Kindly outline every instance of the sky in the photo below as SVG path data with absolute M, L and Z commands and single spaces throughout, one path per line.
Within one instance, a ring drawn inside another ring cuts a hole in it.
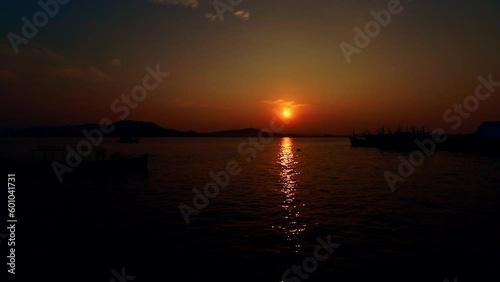
M 113 102 L 142 84 L 148 66 L 170 73 L 134 107 L 130 109 L 126 119 L 150 121 L 167 128 L 204 132 L 252 127 L 257 128 L 268 127 L 275 111 L 281 112 L 285 109 L 292 113 L 286 131 L 293 133 L 322 134 L 341 134 L 374 130 L 383 126 L 393 128 L 411 126 L 430 129 L 441 127 L 447 132 L 474 132 L 482 121 L 500 120 L 500 88 L 477 106 L 456 130 L 443 117 L 444 113 L 475 93 L 479 76 L 487 77 L 491 74 L 494 81 L 500 81 L 500 36 L 500 1 L 400 1 L 400 12 L 391 15 L 391 20 L 357 53 L 351 54 L 349 63 L 340 46 L 343 42 L 355 47 L 355 26 L 365 31 L 365 26 L 374 20 L 371 11 L 388 10 L 389 1 L 371 0 L 286 0 L 218 0 L 214 1 L 192 0 L 59 0 L 62 4 L 48 0 L 40 1 L 57 3 L 58 11 L 53 13 L 31 39 L 23 34 L 23 17 L 32 22 L 35 14 L 43 9 L 37 1 L 9 1 L 0 3 L 0 127 L 13 128 L 35 126 L 96 123 L 105 118 L 118 121 L 122 116 L 111 108 Z M 12 42 L 12 34 L 23 37 L 16 54 Z M 220 7 L 228 8 L 223 14 Z

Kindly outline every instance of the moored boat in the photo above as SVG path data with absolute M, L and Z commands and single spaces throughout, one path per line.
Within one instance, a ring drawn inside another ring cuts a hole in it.
M 484 122 L 474 134 L 459 134 L 443 136 L 438 136 L 422 131 L 405 132 L 401 131 L 393 133 L 387 133 L 381 132 L 377 134 L 372 134 L 368 133 L 362 134 L 353 134 L 350 139 L 352 147 L 371 147 L 386 150 L 404 151 L 421 150 L 422 145 L 425 140 L 432 141 L 433 145 L 429 145 L 435 150 L 463 152 L 500 153 L 500 122 Z M 445 142 L 436 142 L 441 138 L 445 138 Z
M 119 138 L 118 143 L 138 143 L 140 138 L 130 137 L 127 136 L 123 136 Z

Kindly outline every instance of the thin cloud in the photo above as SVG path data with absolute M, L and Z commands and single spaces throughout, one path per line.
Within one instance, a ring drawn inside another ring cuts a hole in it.
M 84 74 L 82 71 L 82 70 L 75 68 L 63 68 L 61 71 L 61 75 L 65 78 L 77 80 L 82 80 L 82 81 L 86 79 Z
M 167 99 L 166 102 L 171 105 L 177 107 L 189 108 L 196 109 L 202 109 L 206 108 L 211 109 L 221 109 L 226 110 L 231 108 L 220 104 L 214 104 L 202 102 L 203 101 L 186 100 L 182 98 L 175 98 L 173 99 Z
M 57 53 L 48 46 L 41 45 L 34 42 L 24 50 L 16 55 L 11 54 L 4 44 L 0 40 L 0 61 L 2 61 L 0 68 L 0 84 L 7 83 L 15 83 L 21 87 L 35 87 L 41 85 L 56 92 L 61 91 L 65 87 L 77 88 L 83 83 L 90 88 L 95 87 L 111 86 L 113 79 L 98 66 L 91 64 L 81 64 L 81 60 L 75 60 Z
M 195 106 L 197 103 L 195 101 L 189 100 L 185 100 L 181 98 L 174 98 L 176 99 L 172 99 L 169 101 L 172 105 L 180 107 L 188 107 Z
M 244 10 L 239 10 L 241 11 L 237 11 L 233 13 L 233 15 L 242 20 L 247 21 L 250 19 L 250 14 L 249 12 Z
M 13 72 L 9 70 L 0 70 L 0 80 L 18 80 L 21 78 L 18 75 Z
M 98 68 L 93 66 L 88 66 L 87 69 L 88 79 L 89 77 L 90 81 L 97 82 L 105 82 L 111 80 L 111 78 L 106 74 Z
M 284 106 L 292 108 L 303 107 L 308 105 L 306 104 L 298 104 L 294 101 L 286 101 L 282 99 L 277 99 L 279 100 L 266 100 L 262 101 L 262 103 L 272 105 L 280 106 Z
M 122 61 L 120 60 L 122 59 L 116 58 L 112 60 L 111 60 L 109 64 L 110 64 L 111 67 L 121 67 L 122 65 Z
M 211 22 L 214 22 L 218 20 L 218 16 L 214 14 L 210 13 L 205 13 L 205 15 L 204 15 L 206 19 L 207 19 Z
M 28 58 L 32 59 L 35 58 L 38 60 L 42 60 L 54 62 L 59 62 L 64 60 L 64 57 L 47 47 L 42 45 L 35 42 L 31 43 L 31 41 L 29 48 L 22 48 L 20 52 L 17 55 L 12 49 L 11 45 L 1 40 L 0 43 L 0 56 L 6 59 L 11 58 L 15 58 L 17 61 Z
M 40 46 L 34 45 L 30 50 L 32 54 L 33 54 L 36 56 L 42 57 L 48 60 L 55 61 L 60 61 L 64 59 L 62 56 L 51 50 L 50 49 L 43 46 Z
M 94 66 L 89 66 L 85 68 L 69 67 L 65 67 L 59 70 L 55 75 L 67 79 L 80 81 L 87 82 L 95 82 L 93 83 L 107 82 L 111 80 L 111 77 L 98 68 Z
M 152 2 L 156 4 L 165 5 L 179 5 L 194 8 L 198 8 L 199 6 L 199 1 L 197 0 L 149 0 Z

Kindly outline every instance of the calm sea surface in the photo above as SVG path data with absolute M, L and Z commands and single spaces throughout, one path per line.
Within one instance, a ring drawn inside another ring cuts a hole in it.
M 237 147 L 246 139 L 238 138 L 142 138 L 138 144 L 117 144 L 115 139 L 106 139 L 103 145 L 110 151 L 120 151 L 126 154 L 152 154 L 148 175 L 131 173 L 111 176 L 98 174 L 78 175 L 67 174 L 61 186 L 44 184 L 22 172 L 16 172 L 18 183 L 19 242 L 18 271 L 45 281 L 110 281 L 112 269 L 120 270 L 126 266 L 126 273 L 137 277 L 133 281 L 281 281 L 284 272 L 314 255 L 318 237 L 340 244 L 326 261 L 318 262 L 314 272 L 288 276 L 289 281 L 442 281 L 458 277 L 458 281 L 500 281 L 500 158 L 494 156 L 436 152 L 392 193 L 384 177 L 385 170 L 397 171 L 399 153 L 367 148 L 351 148 L 348 139 L 322 138 L 279 138 L 268 144 L 251 159 L 249 154 L 240 154 Z M 199 214 L 190 216 L 191 223 L 187 226 L 179 209 L 181 202 L 193 207 L 194 187 L 201 191 L 211 180 L 209 173 L 222 171 L 230 160 L 238 161 L 242 169 L 239 175 L 231 177 L 228 187 L 220 191 Z M 76 144 L 79 139 L 0 139 L 2 157 L 29 158 L 29 149 L 39 145 L 55 145 Z

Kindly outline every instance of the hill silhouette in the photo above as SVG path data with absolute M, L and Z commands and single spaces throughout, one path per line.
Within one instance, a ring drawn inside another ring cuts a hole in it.
M 164 128 L 152 122 L 126 120 L 113 123 L 115 129 L 109 134 L 104 134 L 105 137 L 120 137 L 124 136 L 139 137 L 239 137 L 258 136 L 260 130 L 253 128 L 238 129 L 204 133 L 189 131 L 179 131 L 174 129 Z M 0 130 L 0 136 L 5 137 L 83 137 L 83 130 L 92 131 L 90 130 L 99 129 L 99 124 L 83 124 L 81 125 L 55 126 L 39 127 L 32 127 L 24 129 L 6 129 Z

